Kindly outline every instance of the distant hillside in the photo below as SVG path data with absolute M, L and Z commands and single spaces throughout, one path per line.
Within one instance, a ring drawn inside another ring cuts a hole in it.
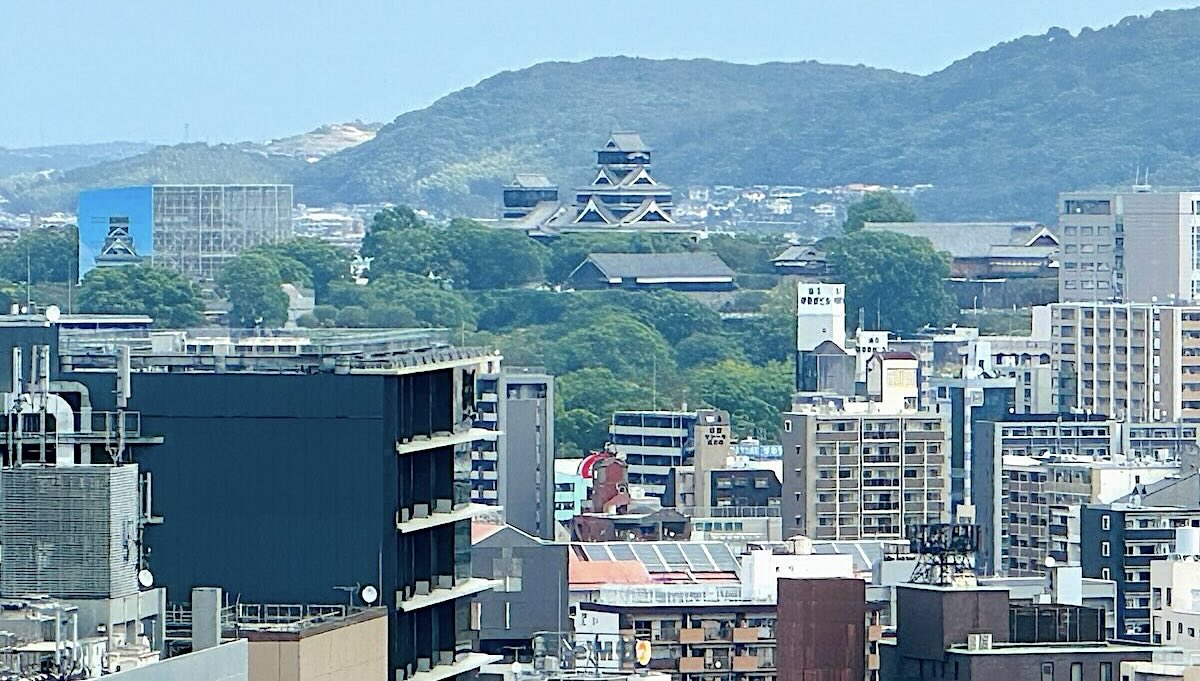
M 498 197 L 498 186 L 520 170 L 541 170 L 564 185 L 590 180 L 594 151 L 613 129 L 637 129 L 657 151 L 658 175 L 667 182 L 684 183 L 712 179 L 727 182 L 753 182 L 792 175 L 794 159 L 769 152 L 773 139 L 783 134 L 782 126 L 804 125 L 801 137 L 811 136 L 828 145 L 859 144 L 881 132 L 887 118 L 866 119 L 865 129 L 848 130 L 836 143 L 825 132 L 839 124 L 844 108 L 863 109 L 882 93 L 899 93 L 918 80 L 916 76 L 862 67 L 832 66 L 812 62 L 750 66 L 704 60 L 660 61 L 619 57 L 590 60 L 582 63 L 545 63 L 517 72 L 505 72 L 442 99 L 425 109 L 405 114 L 380 130 L 375 139 L 314 164 L 298 177 L 298 192 L 319 202 L 338 198 L 353 201 L 405 200 L 436 207 L 446 205 L 487 212 Z
M 1180 75 L 1199 72 L 1200 10 L 1163 11 L 1074 37 L 1060 29 L 998 45 L 925 78 L 865 68 L 801 63 L 746 66 L 708 61 L 656 61 L 622 58 L 596 59 L 581 63 L 549 63 L 498 75 L 394 120 L 372 140 L 312 165 L 298 176 L 298 194 L 318 202 L 399 200 L 482 211 L 494 205 L 499 184 L 518 170 L 541 170 L 564 185 L 586 179 L 591 150 L 614 128 L 638 129 L 656 149 L 660 178 L 671 183 L 787 183 L 825 185 L 857 181 L 901 184 L 932 182 L 936 189 L 922 194 L 919 212 L 933 219 L 1050 217 L 1058 190 L 1129 183 L 1138 164 L 1151 167 L 1154 184 L 1197 184 L 1200 179 L 1200 136 L 1195 89 L 1181 84 Z
M 79 191 L 88 188 L 168 182 L 174 183 L 225 182 L 265 183 L 286 182 L 304 166 L 305 162 L 294 157 L 268 154 L 257 148 L 240 145 L 209 145 L 196 143 L 166 147 L 157 147 L 146 153 L 107 163 L 53 173 L 16 176 L 0 179 L 0 195 L 11 202 L 5 207 L 9 212 L 63 210 L 74 211 Z
M 258 183 L 289 182 L 306 164 L 372 139 L 382 124 L 353 123 L 324 125 L 310 132 L 270 141 L 264 144 L 250 143 L 211 146 L 201 143 L 159 147 L 121 143 L 81 146 L 73 157 L 66 152 L 77 147 L 52 147 L 41 150 L 19 150 L 38 162 L 11 166 L 18 169 L 8 173 L 0 171 L 0 196 L 11 201 L 3 206 L 8 212 L 74 210 L 79 190 L 90 188 L 164 182 L 235 182 Z M 8 150 L 0 150 L 0 169 L 3 165 Z M 91 152 L 92 160 L 84 162 L 85 152 Z M 76 164 L 65 163 L 68 159 L 79 159 Z
M 1185 76 L 1199 72 L 1200 9 L 1162 12 L 1073 36 L 1062 29 L 997 45 L 926 77 L 869 68 L 802 63 L 741 65 L 706 60 L 664 61 L 615 57 L 576 63 L 548 63 L 498 75 L 396 119 L 365 141 L 373 130 L 327 129 L 262 145 L 161 147 L 143 155 L 40 177 L 0 180 L 0 194 L 19 206 L 59 209 L 72 206 L 78 188 L 141 181 L 295 181 L 298 200 L 309 203 L 402 201 L 449 212 L 488 215 L 497 205 L 500 185 L 518 171 L 542 171 L 565 188 L 590 180 L 592 151 L 614 129 L 636 129 L 656 150 L 657 176 L 669 184 L 755 184 L 932 183 L 936 187 L 919 195 L 918 212 L 927 219 L 1052 219 L 1058 191 L 1132 183 L 1135 166 L 1150 167 L 1154 185 L 1200 185 L 1200 102 Z M 320 158 L 341 144 L 357 140 L 361 143 Z
M 377 123 L 364 123 L 357 121 L 349 123 L 325 125 L 309 132 L 273 140 L 263 145 L 265 151 L 275 154 L 282 154 L 297 157 L 311 162 L 373 139 L 383 124 Z
M 71 145 L 60 145 L 15 149 L 0 148 L 0 177 L 10 175 L 51 170 L 65 170 L 117 160 L 142 153 L 154 147 L 150 144 L 131 142 L 112 142 L 106 143 Z

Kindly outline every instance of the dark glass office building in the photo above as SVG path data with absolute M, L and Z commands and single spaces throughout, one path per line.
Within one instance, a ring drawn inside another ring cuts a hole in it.
M 145 531 L 146 560 L 170 601 L 186 602 L 194 586 L 218 586 L 240 603 L 385 605 L 389 608 L 390 662 L 396 679 L 434 681 L 472 672 L 493 658 L 476 653 L 470 600 L 491 583 L 471 576 L 470 442 L 479 434 L 470 429 L 476 371 L 488 362 L 483 352 L 451 347 L 435 333 L 406 331 L 339 333 L 318 331 L 229 337 L 161 336 L 67 332 L 34 317 L 35 335 L 56 348 L 60 362 L 52 370 L 54 380 L 77 382 L 89 392 L 95 409 L 114 409 L 119 345 L 129 346 L 130 408 L 141 413 L 142 428 L 163 435 L 166 443 L 137 458 L 151 479 L 153 515 L 163 520 Z M 0 348 L 29 338 L 30 330 L 0 325 Z

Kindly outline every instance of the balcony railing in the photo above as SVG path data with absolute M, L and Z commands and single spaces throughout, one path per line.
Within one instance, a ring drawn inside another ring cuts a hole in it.
M 633 606 L 638 605 L 686 605 L 755 603 L 768 604 L 775 603 L 773 598 L 751 598 L 743 594 L 741 585 L 670 584 L 638 585 L 607 585 L 600 587 L 596 602 L 601 604 Z

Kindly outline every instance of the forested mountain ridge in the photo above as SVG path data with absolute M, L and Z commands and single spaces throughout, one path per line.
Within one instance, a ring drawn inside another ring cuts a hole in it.
M 70 209 L 77 189 L 150 178 L 167 182 L 209 176 L 210 181 L 293 181 L 297 200 L 313 205 L 335 202 L 403 202 L 453 214 L 490 215 L 498 202 L 500 186 L 518 171 L 541 171 L 565 188 L 591 180 L 592 151 L 614 129 L 636 129 L 655 150 L 656 177 L 669 184 L 794 184 L 818 186 L 855 182 L 935 185 L 917 197 L 917 212 L 926 219 L 1052 219 L 1058 191 L 1129 185 L 1137 167 L 1150 168 L 1154 185 L 1200 185 L 1200 103 L 1185 74 L 1200 72 L 1200 51 L 1194 50 L 1194 36 L 1200 35 L 1200 9 L 1164 11 L 1073 36 L 1062 28 L 996 45 L 925 77 L 859 66 L 836 66 L 810 62 L 745 65 L 706 60 L 654 60 L 610 56 L 576 63 L 550 62 L 494 76 L 395 119 L 370 140 L 308 164 L 242 147 L 177 147 L 40 178 L 0 181 L 0 193 L 22 208 Z

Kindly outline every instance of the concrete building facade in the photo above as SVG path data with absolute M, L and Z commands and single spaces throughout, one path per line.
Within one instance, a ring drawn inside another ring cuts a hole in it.
M 539 369 L 505 367 L 501 372 L 483 375 L 477 379 L 476 426 L 490 432 L 472 448 L 471 494 L 472 502 L 502 507 L 506 522 L 531 535 L 549 539 L 555 537 L 554 377 Z
M 797 406 L 783 416 L 783 491 L 781 506 L 785 536 L 802 534 L 814 539 L 892 539 L 905 537 L 905 528 L 915 524 L 946 522 L 949 516 L 950 481 L 949 426 L 946 416 L 919 412 L 880 412 L 870 403 L 845 403 L 841 409 L 821 405 Z
M 1124 301 L 1141 303 L 1196 300 L 1200 287 L 1200 192 L 1137 192 L 1074 192 L 1061 194 L 1059 198 L 1059 233 L 1062 251 L 1059 272 L 1059 301 Z
M 1097 302 L 1093 303 L 1063 303 L 1050 305 L 1053 343 L 1053 365 L 1058 374 L 1059 411 L 1076 410 L 1139 422 L 1200 420 L 1200 306 Z
M 1175 552 L 1176 530 L 1180 528 L 1200 528 L 1200 507 L 1145 507 L 1122 503 L 1084 506 L 1081 511 L 1081 560 L 1084 576 L 1112 580 L 1117 584 L 1118 620 L 1118 636 L 1128 640 L 1151 641 L 1151 600 L 1152 562 L 1163 560 Z

